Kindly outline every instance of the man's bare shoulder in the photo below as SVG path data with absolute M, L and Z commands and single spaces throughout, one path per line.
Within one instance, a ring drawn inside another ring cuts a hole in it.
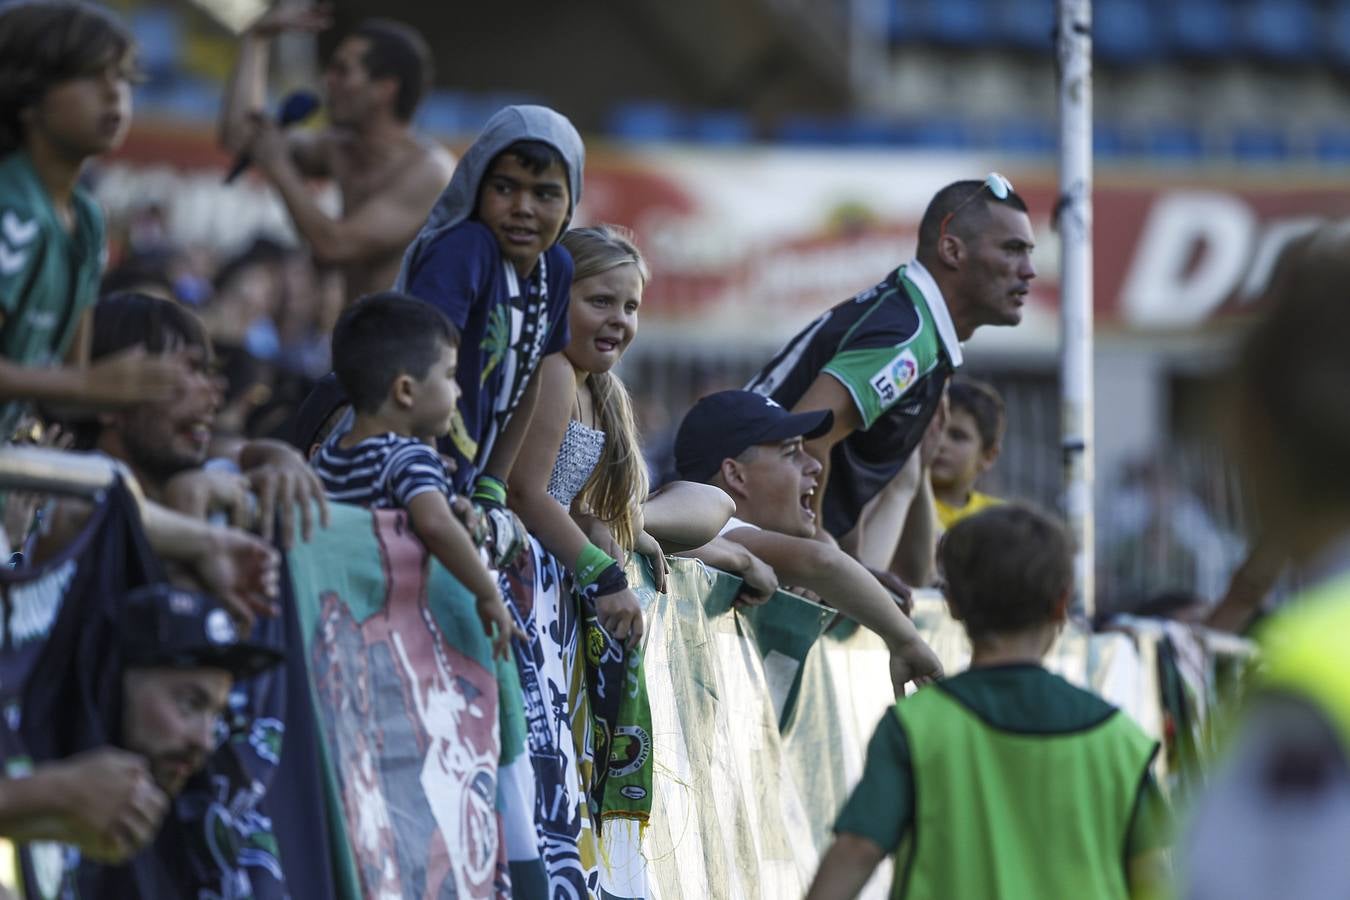
M 448 184 L 456 163 L 456 157 L 436 139 L 422 135 L 410 135 L 410 141 L 415 151 L 409 154 L 411 158 L 406 175 L 407 179 L 414 180 L 420 183 L 435 183 L 441 188 Z
M 411 197 L 426 198 L 429 205 L 449 182 L 455 163 L 455 157 L 436 141 L 408 132 L 380 153 L 378 162 L 372 162 L 368 150 L 348 138 L 336 145 L 334 152 L 340 160 L 337 169 L 338 177 L 348 195 L 348 202 L 362 202 L 379 196 L 401 204 Z

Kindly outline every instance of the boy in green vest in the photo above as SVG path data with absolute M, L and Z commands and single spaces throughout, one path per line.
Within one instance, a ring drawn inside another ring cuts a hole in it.
M 66 0 L 33 0 L 0 8 L 0 444 L 6 443 L 22 417 L 25 402 L 37 401 L 101 409 L 169 399 L 187 380 L 186 366 L 172 357 L 148 357 L 143 349 L 133 349 L 89 367 L 90 313 L 97 296 L 105 255 L 103 214 L 78 181 L 89 159 L 118 147 L 130 124 L 130 81 L 135 71 L 133 39 L 111 15 L 97 6 Z
M 938 554 L 951 613 L 964 624 L 972 644 L 971 668 L 899 702 L 883 719 L 870 744 L 864 774 L 836 823 L 836 840 L 823 859 L 807 900 L 855 897 L 885 854 L 895 858 L 893 897 L 1020 900 L 1148 897 L 1163 885 L 1166 807 L 1149 770 L 1158 745 L 1124 714 L 1096 696 L 1073 686 L 1039 665 L 1066 621 L 1072 586 L 1071 540 L 1063 527 L 1048 515 L 1020 503 L 994 507 L 957 523 L 945 536 Z

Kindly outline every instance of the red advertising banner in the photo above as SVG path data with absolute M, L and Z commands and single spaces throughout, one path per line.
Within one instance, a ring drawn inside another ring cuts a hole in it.
M 612 222 L 631 227 L 650 260 L 654 275 L 644 310 L 647 320 L 705 335 L 746 335 L 769 342 L 791 333 L 819 311 L 876 281 L 912 255 L 918 223 L 929 197 L 944 184 L 999 168 L 1010 177 L 1031 208 L 1038 243 L 1035 260 L 1039 273 L 1019 341 L 1053 342 L 1056 326 L 1058 246 L 1050 225 L 1056 198 L 1052 170 L 1019 168 L 985 156 L 778 148 L 614 147 L 592 145 L 577 223 Z M 1098 173 L 1095 194 L 1095 305 L 1099 329 L 1138 331 L 1192 331 L 1215 319 L 1243 314 L 1259 295 L 1284 244 L 1320 223 L 1350 217 L 1350 190 L 1330 173 L 1158 172 Z M 229 162 L 204 131 L 140 125 L 122 151 L 101 166 L 97 192 L 114 221 L 149 203 L 160 204 L 177 239 L 229 248 L 261 232 L 291 236 L 285 209 L 256 176 L 225 188 L 219 178 Z

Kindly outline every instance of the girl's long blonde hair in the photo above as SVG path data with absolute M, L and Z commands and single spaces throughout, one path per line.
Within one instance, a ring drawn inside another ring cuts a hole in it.
M 601 458 L 578 496 L 577 503 L 609 526 L 617 543 L 631 551 L 636 543 L 640 508 L 648 493 L 648 476 L 630 396 L 622 382 L 613 372 L 591 373 L 587 379 L 592 395 L 598 426 L 607 436 Z M 636 265 L 644 286 L 649 278 L 649 270 L 629 231 L 619 226 L 601 225 L 569 230 L 560 241 L 574 259 L 574 283 L 626 264 Z

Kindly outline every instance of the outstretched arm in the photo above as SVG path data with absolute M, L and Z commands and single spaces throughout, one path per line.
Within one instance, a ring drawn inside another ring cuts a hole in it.
M 575 376 L 571 365 L 562 354 L 552 354 L 542 361 L 531 385 L 531 390 L 537 390 L 538 397 L 508 482 L 508 504 L 520 517 L 527 528 L 549 552 L 557 556 L 573 571 L 578 557 L 590 541 L 568 512 L 546 489 L 558 457 L 575 400 L 576 390 Z M 507 429 L 516 422 L 514 416 Z
M 507 483 L 514 477 L 517 460 L 526 437 L 530 430 L 539 401 L 542 373 L 546 366 L 566 361 L 561 354 L 553 354 L 543 359 L 538 369 L 533 373 L 522 397 L 496 441 L 490 454 L 481 469 L 481 473 Z
M 716 568 L 741 578 L 743 583 L 736 602 L 748 605 L 759 605 L 768 601 L 779 587 L 778 576 L 773 569 L 748 550 L 744 545 L 723 537 L 717 537 L 701 546 L 682 555 L 698 559 Z
M 823 501 L 829 483 L 831 454 L 834 446 L 862 425 L 862 419 L 852 397 L 843 384 L 830 374 L 822 372 L 816 378 L 802 397 L 792 408 L 793 413 L 829 409 L 833 414 L 833 425 L 827 433 L 805 442 L 805 448 L 821 465 L 822 469 L 817 478 L 818 486 L 812 501 L 817 523 L 824 523 L 821 514 Z
M 644 529 L 669 552 L 676 553 L 702 546 L 715 538 L 735 511 L 735 502 L 717 486 L 684 481 L 677 481 L 666 485 L 651 494 L 643 505 Z
M 939 534 L 936 509 L 931 480 L 931 466 L 940 447 L 950 413 L 948 397 L 945 390 L 940 402 L 907 466 L 915 466 L 911 473 L 915 481 L 915 491 L 907 511 L 900 536 L 888 568 L 908 584 L 920 587 L 931 584 L 936 564 L 936 547 Z
M 277 611 L 274 601 L 280 586 L 280 558 L 274 549 L 257 537 L 235 528 L 216 526 L 180 513 L 144 498 L 136 481 L 128 476 L 126 482 L 138 504 L 145 534 L 153 550 L 164 560 L 183 563 L 191 569 L 204 588 L 219 598 L 235 618 L 250 629 L 256 615 L 274 615 Z M 84 525 L 94 508 L 89 502 L 72 497 L 61 499 L 53 509 L 48 529 L 39 541 L 35 555 L 38 560 L 46 559 L 69 543 Z
M 321 208 L 299 165 L 295 152 L 297 146 L 274 124 L 256 112 L 249 115 L 250 135 L 247 146 L 255 161 L 279 193 L 297 229 L 320 261 L 331 265 L 348 265 L 386 256 L 407 246 L 420 228 L 431 205 L 448 182 L 451 173 L 445 161 L 432 154 L 418 159 L 383 190 L 340 216 L 334 217 Z
M 904 681 L 913 680 L 921 684 L 942 675 L 941 663 L 919 636 L 912 622 L 904 615 L 891 595 L 864 566 L 838 548 L 815 540 L 747 527 L 729 531 L 726 537 L 743 545 L 775 570 L 782 582 L 805 587 L 880 636 L 896 658 L 904 661 L 907 671 L 891 666 L 897 692 L 901 692 Z
M 331 25 L 331 14 L 328 6 L 298 7 L 282 3 L 261 17 L 242 34 L 240 46 L 240 54 L 230 75 L 218 123 L 218 138 L 222 147 L 234 155 L 246 149 L 251 137 L 250 114 L 262 111 L 266 104 L 268 72 L 268 57 L 274 37 L 288 31 L 317 32 Z
M 884 856 L 883 849 L 867 838 L 854 834 L 840 833 L 822 859 L 819 869 L 806 896 L 806 900 L 850 900 L 858 895 Z
M 909 505 L 889 569 L 907 584 L 917 587 L 922 587 L 931 583 L 934 569 L 937 537 L 937 520 L 931 485 L 928 479 L 928 469 L 920 467 L 918 481 L 911 501 Z
M 435 489 L 415 495 L 407 506 L 413 531 L 436 559 L 475 596 L 477 611 L 486 633 L 493 642 L 495 655 L 504 658 L 508 657 L 511 637 L 524 637 L 515 626 L 502 600 L 496 580 L 484 565 L 468 532 L 453 514 L 446 496 Z
M 93 310 L 89 309 L 81 316 L 63 366 L 26 366 L 0 357 L 0 401 L 19 400 L 71 406 L 81 410 L 114 408 L 143 403 L 167 401 L 182 389 L 189 375 L 184 358 L 179 353 L 150 354 L 140 344 L 109 355 L 92 364 L 89 360 L 93 329 Z
M 1276 584 L 1287 560 L 1286 552 L 1276 542 L 1266 536 L 1257 540 L 1250 549 L 1247 556 L 1232 577 L 1226 593 L 1210 612 L 1204 624 L 1213 629 L 1239 634 L 1244 632 L 1255 617 L 1265 599 Z
M 538 402 L 525 434 L 508 483 L 508 504 L 547 550 L 557 556 L 581 584 L 582 565 L 592 544 L 568 511 L 547 492 L 547 484 L 557 459 L 575 400 L 576 382 L 572 365 L 560 352 L 545 357 L 531 384 L 531 390 L 537 390 Z M 601 622 L 616 639 L 626 642 L 630 648 L 636 645 L 644 629 L 640 606 L 630 588 L 624 587 L 600 596 L 597 602 Z M 515 424 L 514 416 L 508 430 Z

